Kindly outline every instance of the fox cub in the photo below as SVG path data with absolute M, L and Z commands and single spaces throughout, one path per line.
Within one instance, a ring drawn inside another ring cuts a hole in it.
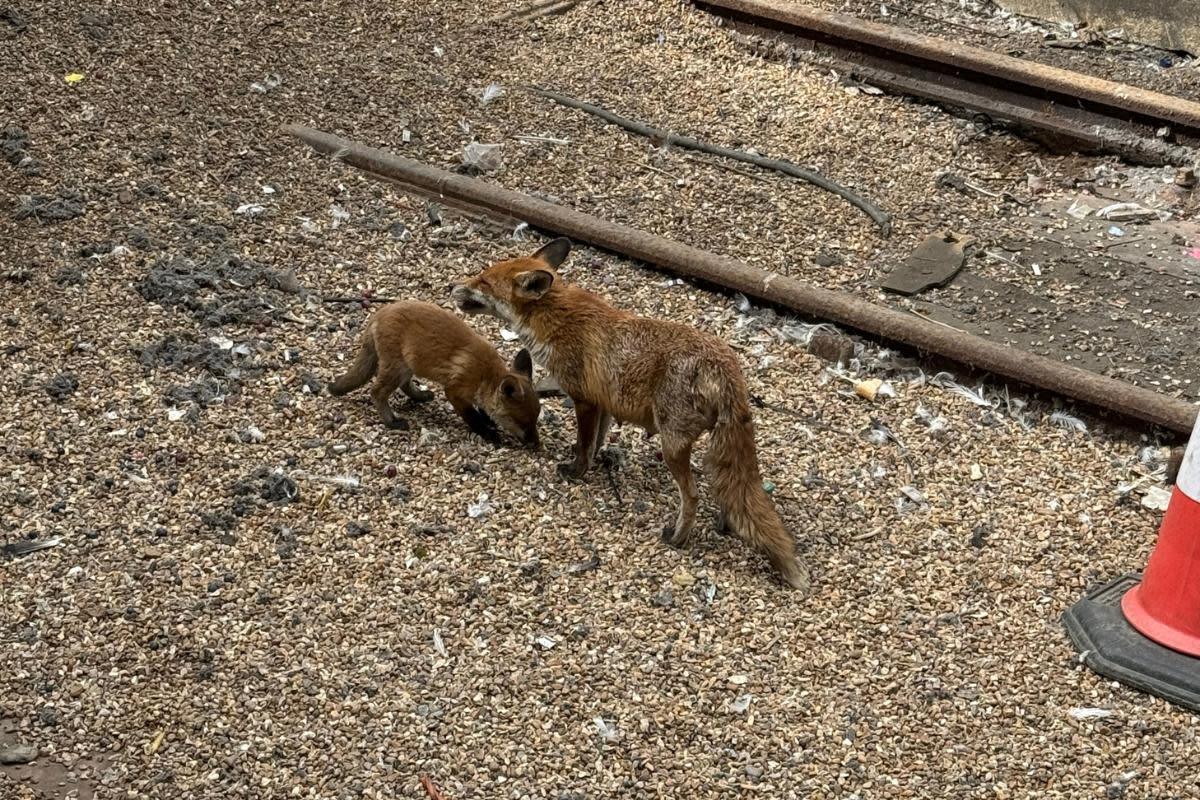
M 511 369 L 503 361 L 496 349 L 451 312 L 425 302 L 397 301 L 378 310 L 367 323 L 357 355 L 349 370 L 328 387 L 331 394 L 338 397 L 362 386 L 375 377 L 371 395 L 382 421 L 390 428 L 408 429 L 408 422 L 394 413 L 389 400 L 398 387 L 414 402 L 430 401 L 433 394 L 414 385 L 414 377 L 438 383 L 445 388 L 447 399 L 473 432 L 494 443 L 500 442 L 499 427 L 528 446 L 540 447 L 537 425 L 541 403 L 532 383 L 533 362 L 527 349 L 517 354 Z
M 632 423 L 660 436 L 663 456 L 677 486 L 681 502 L 676 520 L 662 530 L 664 540 L 675 547 L 685 545 L 693 531 L 698 497 L 690 460 L 694 443 L 705 431 L 712 434 L 706 456 L 715 496 L 722 513 L 722 524 L 765 553 L 789 586 L 806 591 L 811 581 L 806 566 L 797 558 L 795 544 L 763 487 L 757 460 L 748 391 L 734 351 L 723 341 L 681 323 L 640 317 L 615 308 L 596 295 L 564 282 L 555 270 L 568 256 L 571 242 L 560 237 L 530 256 L 502 261 L 454 287 L 451 294 L 463 312 L 494 314 L 515 330 L 535 360 L 547 370 L 574 402 L 578 429 L 574 458 L 558 467 L 569 478 L 583 477 L 591 465 L 613 419 Z

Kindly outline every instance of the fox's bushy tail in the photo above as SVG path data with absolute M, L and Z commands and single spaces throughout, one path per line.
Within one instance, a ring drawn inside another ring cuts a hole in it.
M 364 385 L 374 377 L 378 367 L 378 356 L 372 328 L 368 328 L 363 334 L 357 355 L 346 373 L 328 386 L 329 394 L 336 396 L 341 396 Z
M 794 588 L 807 591 L 810 585 L 808 569 L 797 558 L 795 541 L 786 529 L 771 499 L 763 487 L 755 450 L 753 421 L 746 392 L 738 387 L 729 387 L 725 390 L 707 451 L 707 463 L 714 495 L 730 529 L 747 542 L 764 553 L 788 584 Z

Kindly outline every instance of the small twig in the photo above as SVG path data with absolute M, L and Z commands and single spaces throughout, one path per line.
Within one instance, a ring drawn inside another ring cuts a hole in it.
M 844 436 L 854 436 L 849 432 L 832 426 L 816 416 L 808 415 L 765 399 L 759 396 L 750 394 L 751 404 L 759 408 L 763 408 L 794 417 L 819 429 L 837 433 Z
M 758 181 L 766 183 L 771 183 L 764 177 L 718 161 L 713 161 L 689 156 L 686 160 L 702 165 L 716 167 Z
M 929 315 L 913 309 L 905 309 L 910 313 L 918 317 L 927 321 L 955 331 L 964 332 L 958 328 L 936 319 Z
M 710 144 L 690 137 L 683 136 L 639 122 L 567 95 L 533 86 L 525 86 L 526 90 L 564 106 L 583 111 L 638 135 L 648 138 L 655 142 L 752 164 L 800 179 L 841 197 L 864 212 L 877 224 L 884 236 L 890 235 L 891 217 L 876 205 L 834 181 L 814 171 L 801 168 L 785 160 L 770 158 L 723 146 Z
M 624 501 L 617 478 L 615 467 L 610 459 L 601 459 L 611 489 L 615 497 L 618 507 L 624 508 Z
M 419 780 L 422 787 L 430 800 L 447 800 L 429 776 L 425 774 L 420 774 Z
M 937 183 L 941 186 L 948 186 L 956 189 L 965 194 L 972 192 L 991 198 L 998 199 L 1001 195 L 968 182 L 960 176 L 947 172 L 938 177 Z
M 1016 261 L 1005 257 L 991 250 L 985 250 L 984 255 L 995 260 L 1013 267 L 1024 272 L 1024 267 Z
M 520 141 L 528 143 L 547 143 L 559 145 L 565 145 L 570 143 L 570 139 L 528 134 L 518 134 L 514 137 Z
M 537 0 L 491 18 L 486 23 L 493 24 L 515 20 L 526 20 L 565 12 L 578 4 L 581 0 Z
M 1102 249 L 1108 249 L 1114 247 L 1142 241 L 1145 238 L 1141 236 L 1136 236 L 1128 239 L 1120 240 L 1101 244 Z
M 371 297 L 337 296 L 323 298 L 323 302 L 328 303 L 349 303 L 370 304 L 374 303 L 383 304 L 394 302 L 394 298 L 369 296 Z
M 673 180 L 679 180 L 680 177 L 664 170 L 643 162 L 630 158 L 619 157 L 619 160 L 632 166 L 638 167 L 650 170 L 672 179 Z

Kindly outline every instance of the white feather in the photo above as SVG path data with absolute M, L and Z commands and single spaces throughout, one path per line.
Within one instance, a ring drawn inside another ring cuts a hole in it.
M 945 389 L 966 399 L 973 404 L 982 407 L 993 408 L 994 404 L 984 397 L 984 384 L 980 383 L 976 389 L 972 389 L 955 381 L 949 372 L 940 372 L 931 379 L 931 383 Z
M 1082 420 L 1063 411 L 1055 411 L 1049 417 L 1049 421 L 1053 424 L 1064 429 L 1082 433 L 1086 433 L 1088 429 L 1086 424 Z

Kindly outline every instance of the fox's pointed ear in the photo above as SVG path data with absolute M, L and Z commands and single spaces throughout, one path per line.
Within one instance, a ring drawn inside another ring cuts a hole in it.
M 559 237 L 546 244 L 533 254 L 532 258 L 544 262 L 552 268 L 558 268 L 566 259 L 571 249 L 571 241 L 564 237 Z
M 554 281 L 554 275 L 546 270 L 532 270 L 517 274 L 514 279 L 515 288 L 517 296 L 527 300 L 537 300 L 549 291 Z
M 501 382 L 499 386 L 499 390 L 505 397 L 510 398 L 516 397 L 520 391 L 520 386 L 517 380 L 510 375 L 505 377 Z
M 531 380 L 533 375 L 533 363 L 530 352 L 526 349 L 522 349 L 515 357 L 513 363 L 513 370 Z

